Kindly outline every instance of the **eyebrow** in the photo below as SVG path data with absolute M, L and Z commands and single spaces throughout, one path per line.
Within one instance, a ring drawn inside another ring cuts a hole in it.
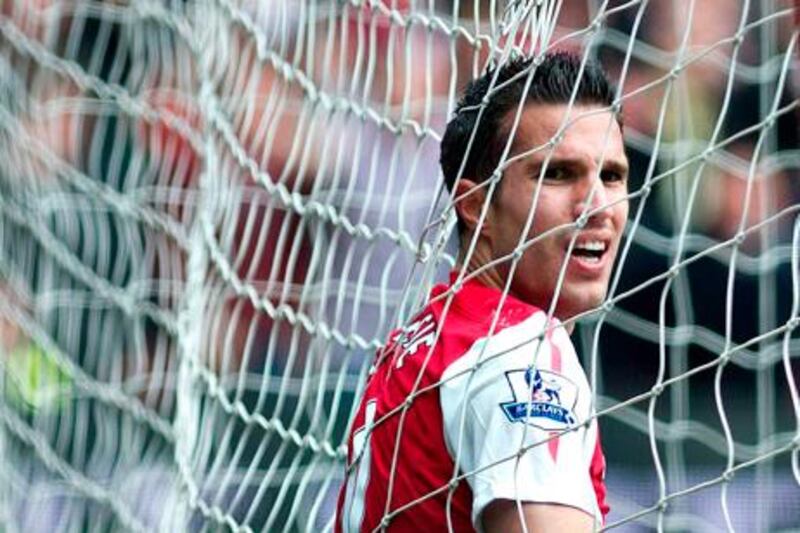
M 629 165 L 625 162 L 619 160 L 613 159 L 603 161 L 603 166 L 602 170 L 610 170 L 618 173 L 622 175 L 627 175 L 629 171 Z
M 573 167 L 584 167 L 584 160 L 580 158 L 564 157 L 552 156 L 548 162 L 548 168 L 559 166 Z M 627 176 L 629 171 L 629 167 L 627 163 L 617 159 L 605 159 L 601 171 L 610 171 L 618 173 L 623 176 Z M 541 171 L 547 158 L 536 158 L 532 156 L 528 160 L 525 168 L 527 173 L 533 174 Z
M 553 156 L 548 159 L 547 157 L 536 157 L 532 156 L 527 160 L 526 168 L 528 172 L 540 171 L 545 165 L 546 161 L 548 168 L 556 166 L 568 166 L 573 167 L 578 166 L 582 166 L 583 162 L 577 158 L 561 157 Z

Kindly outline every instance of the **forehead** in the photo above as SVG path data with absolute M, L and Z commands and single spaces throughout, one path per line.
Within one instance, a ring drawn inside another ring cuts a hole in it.
M 595 160 L 604 159 L 625 159 L 624 145 L 620 127 L 612 113 L 600 107 L 591 105 L 575 105 L 569 111 L 565 104 L 528 104 L 523 110 L 513 143 L 512 153 L 517 154 L 541 147 L 550 141 L 558 132 L 562 124 L 566 124 L 561 141 L 555 146 L 554 156 L 569 155 L 573 157 L 590 157 Z M 545 159 L 550 151 L 545 148 L 538 150 L 528 157 L 535 159 Z M 509 132 L 515 115 L 515 109 L 506 118 L 506 126 Z

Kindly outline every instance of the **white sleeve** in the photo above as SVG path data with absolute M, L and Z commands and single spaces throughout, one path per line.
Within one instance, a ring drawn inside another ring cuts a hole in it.
M 489 339 L 478 339 L 470 350 L 446 369 L 440 391 L 440 399 L 445 427 L 445 439 L 450 453 L 461 473 L 465 473 L 473 494 L 472 521 L 478 531 L 482 530 L 480 514 L 492 500 L 502 499 L 561 504 L 578 508 L 595 517 L 596 523 L 603 523 L 590 476 L 590 466 L 597 436 L 595 421 L 587 427 L 579 425 L 592 414 L 592 400 L 587 380 L 566 332 L 560 326 L 548 338 L 542 339 L 546 315 L 540 311 L 518 325 L 507 328 Z M 550 437 L 569 428 L 577 428 L 554 439 Z

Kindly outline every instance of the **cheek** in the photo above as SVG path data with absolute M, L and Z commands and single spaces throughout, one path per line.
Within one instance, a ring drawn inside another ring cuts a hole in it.
M 508 204 L 503 213 L 502 224 L 498 229 L 503 236 L 504 240 L 511 243 L 515 246 L 524 235 L 526 241 L 530 239 L 535 231 L 529 230 L 525 236 L 523 233 L 526 226 L 530 204 L 522 202 L 514 202 Z M 533 223 L 536 224 L 535 217 Z
M 620 234 L 622 234 L 622 231 L 627 221 L 629 213 L 629 202 L 626 200 L 617 205 L 615 212 L 615 221 L 618 227 Z
M 534 222 L 533 226 L 537 235 L 542 233 L 557 225 L 571 222 L 569 207 L 571 205 L 569 199 L 556 194 L 548 194 L 549 190 L 543 189 L 539 197 L 534 216 Z M 532 205 L 532 198 L 528 206 Z

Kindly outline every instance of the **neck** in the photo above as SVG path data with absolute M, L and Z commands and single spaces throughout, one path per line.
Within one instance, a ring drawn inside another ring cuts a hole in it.
M 485 286 L 498 289 L 502 291 L 505 287 L 505 279 L 495 266 L 486 268 L 485 265 L 489 264 L 493 258 L 489 247 L 485 241 L 481 239 L 477 242 L 472 254 L 466 257 L 466 251 L 469 246 L 469 239 L 465 239 L 461 244 L 458 260 L 455 267 L 458 271 L 465 267 L 466 274 L 471 274 L 475 272 L 480 272 L 472 279 L 475 279 Z
M 506 275 L 502 273 L 494 266 L 485 268 L 493 259 L 491 252 L 485 241 L 481 240 L 477 242 L 472 254 L 468 257 L 465 257 L 465 251 L 469 245 L 469 240 L 462 242 L 457 263 L 454 269 L 459 270 L 466 266 L 465 273 L 469 274 L 480 271 L 473 279 L 475 279 L 485 286 L 494 288 L 502 292 L 505 288 L 506 282 Z M 563 326 L 569 336 L 574 331 L 574 321 L 568 324 Z M 509 287 L 509 294 L 517 297 L 511 289 Z M 546 313 L 548 309 L 543 309 Z

